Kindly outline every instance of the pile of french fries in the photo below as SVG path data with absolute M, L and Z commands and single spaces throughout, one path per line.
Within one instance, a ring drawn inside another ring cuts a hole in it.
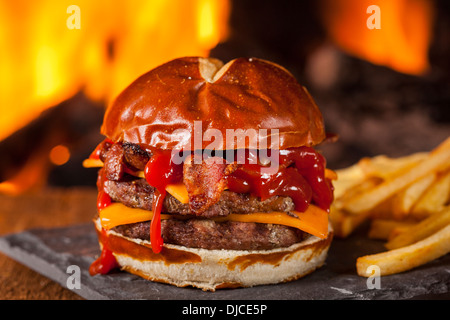
M 345 169 L 337 170 L 338 180 L 334 182 L 335 192 L 335 200 L 331 209 L 330 218 L 336 237 L 346 238 L 365 221 L 370 220 L 369 238 L 384 240 L 387 251 L 358 258 L 356 264 L 357 273 L 361 276 L 369 277 L 373 272 L 367 273 L 368 267 L 374 265 L 379 267 L 380 275 L 387 275 L 406 271 L 443 256 L 450 252 L 450 137 L 430 152 L 416 153 L 405 157 L 391 158 L 382 155 L 371 158 L 364 158 L 354 165 Z

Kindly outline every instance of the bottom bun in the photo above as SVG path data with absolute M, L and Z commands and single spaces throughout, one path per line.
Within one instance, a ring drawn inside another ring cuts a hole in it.
M 249 287 L 258 285 L 273 284 L 295 280 L 309 274 L 324 264 L 333 235 L 330 223 L 326 240 L 312 236 L 301 242 L 285 248 L 279 248 L 268 250 L 210 250 L 198 248 L 189 248 L 177 245 L 165 244 L 159 255 L 153 252 L 149 241 L 129 238 L 110 230 L 103 233 L 98 219 L 95 223 L 99 236 L 100 247 L 107 245 L 115 257 L 121 269 L 152 281 L 167 283 L 180 287 L 192 286 L 208 291 L 214 291 L 221 288 Z

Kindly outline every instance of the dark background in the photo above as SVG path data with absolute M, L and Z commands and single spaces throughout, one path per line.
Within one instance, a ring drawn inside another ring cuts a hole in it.
M 319 15 L 321 1 L 277 1 L 233 0 L 229 23 L 230 31 L 228 39 L 212 50 L 210 55 L 226 62 L 237 57 L 256 57 L 274 61 L 291 71 L 302 84 L 306 86 L 316 101 L 323 114 L 327 131 L 340 135 L 337 142 L 319 147 L 326 156 L 329 168 L 336 169 L 351 165 L 362 157 L 383 154 L 395 157 L 415 152 L 430 150 L 450 135 L 450 1 L 440 0 L 434 2 L 437 7 L 432 42 L 429 51 L 431 70 L 424 76 L 407 75 L 347 55 L 329 41 Z M 65 165 L 48 168 L 48 185 L 55 186 L 95 185 L 97 169 L 84 169 L 80 164 L 103 138 L 99 132 L 105 106 L 89 101 L 81 92 L 70 99 L 44 112 L 42 116 L 0 143 L 0 181 L 10 178 L 42 145 L 56 142 L 68 145 L 71 151 L 71 158 Z M 321 65 L 323 57 L 328 57 L 326 68 Z
M 350 165 L 364 156 L 373 156 L 379 154 L 386 154 L 390 156 L 399 156 L 414 152 L 430 150 L 450 135 L 450 1 L 435 1 L 437 7 L 432 41 L 429 51 L 431 70 L 423 76 L 408 75 L 349 56 L 330 44 L 320 18 L 321 1 L 277 1 L 275 6 L 273 2 L 255 1 L 234 1 L 231 18 L 232 36 L 228 41 L 218 46 L 210 54 L 226 61 L 238 56 L 253 56 L 265 58 L 281 64 L 293 73 L 302 84 L 306 86 L 316 101 L 323 114 L 327 131 L 338 134 L 340 138 L 336 144 L 323 146 L 330 167 L 335 169 Z M 320 78 L 329 76 L 329 71 L 313 65 L 319 54 L 324 52 L 334 57 L 336 74 L 331 76 L 335 81 L 323 80 Z M 326 81 L 328 85 L 318 85 Z

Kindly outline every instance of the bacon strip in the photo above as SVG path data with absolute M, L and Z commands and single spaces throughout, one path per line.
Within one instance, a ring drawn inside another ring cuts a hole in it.
M 115 144 L 110 147 L 106 153 L 104 165 L 105 175 L 108 180 L 119 181 L 123 176 L 125 168 L 123 150 L 121 144 Z
M 127 165 L 131 167 L 131 169 L 140 170 L 144 170 L 146 165 L 153 154 L 140 148 L 139 145 L 125 142 L 124 141 L 123 146 L 124 159 Z
M 225 177 L 233 172 L 237 169 L 237 163 L 227 164 L 223 158 L 216 157 L 212 157 L 202 160 L 200 155 L 191 155 L 186 158 L 183 167 L 183 180 L 189 195 L 189 207 L 191 212 L 199 216 L 220 199 L 222 193 L 227 186 L 226 179 Z
M 147 163 L 152 155 L 151 153 L 142 149 L 137 145 L 124 142 L 125 143 L 115 143 L 113 144 L 106 140 L 97 147 L 99 159 L 104 162 L 105 173 L 108 180 L 119 181 L 123 178 L 124 173 L 137 172 L 135 171 L 144 170 Z

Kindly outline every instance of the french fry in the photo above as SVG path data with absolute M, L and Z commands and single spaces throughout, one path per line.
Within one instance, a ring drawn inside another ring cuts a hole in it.
M 445 140 L 431 152 L 433 153 L 437 152 L 441 152 L 441 151 L 450 149 L 450 137 L 449 137 Z
M 346 191 L 354 187 L 364 180 L 366 177 L 361 168 L 358 164 L 356 164 L 346 168 L 340 169 L 335 171 L 337 175 L 337 180 L 333 181 L 333 185 L 335 189 L 334 192 L 334 197 L 337 199 L 344 195 Z
M 397 220 L 392 211 L 392 206 L 393 198 L 395 197 L 391 197 L 385 200 L 384 200 L 372 209 L 370 211 L 370 219 L 374 219 Z
M 364 256 L 357 259 L 356 266 L 358 275 L 368 277 L 372 274 L 367 273 L 368 267 L 375 265 L 379 267 L 381 276 L 403 272 L 414 268 L 438 258 L 450 252 L 450 225 L 448 225 L 436 233 L 420 241 L 408 246 L 376 254 Z
M 441 211 L 435 213 L 426 219 L 415 225 L 409 228 L 392 239 L 388 241 L 385 245 L 386 248 L 391 250 L 412 244 L 425 238 L 431 235 L 444 227 L 450 224 L 450 207 L 447 207 Z
M 342 209 L 346 203 L 357 197 L 364 194 L 382 182 L 381 178 L 373 177 L 359 181 L 357 185 L 356 185 L 351 188 L 347 189 L 345 193 L 341 194 L 341 196 L 336 198 L 334 202 L 334 206 L 339 209 Z M 336 190 L 336 185 L 335 188 Z
M 330 221 L 332 225 L 334 235 L 339 238 L 346 238 L 360 225 L 368 218 L 368 214 L 350 215 L 340 210 L 333 206 L 332 206 L 330 210 Z
M 413 225 L 407 226 L 409 225 L 404 225 L 402 226 L 398 226 L 393 228 L 389 234 L 387 238 L 388 241 L 390 241 L 401 234 L 407 232 L 412 226 Z
M 449 201 L 450 193 L 450 170 L 441 175 L 438 179 L 423 195 L 412 208 L 412 215 L 418 218 L 424 218 L 428 216 L 432 213 L 440 210 Z
M 351 213 L 356 214 L 367 211 L 373 208 L 384 200 L 390 197 L 417 180 L 436 171 L 444 170 L 450 166 L 450 138 L 445 141 L 437 148 L 430 153 L 428 157 L 408 170 L 393 178 L 386 180 L 369 191 L 351 199 L 342 205 L 342 208 Z
M 361 159 L 357 164 L 345 169 L 337 170 L 339 180 L 335 182 L 335 201 L 331 208 L 330 219 L 336 236 L 345 238 L 367 219 L 371 219 L 368 238 L 387 240 L 385 244 L 388 251 L 358 258 L 356 264 L 358 275 L 367 277 L 371 275 L 366 273 L 369 267 L 373 265 L 380 267 L 381 275 L 399 273 L 419 266 L 444 255 L 450 252 L 450 137 L 429 153 L 416 153 L 409 156 L 394 159 L 383 156 Z
M 409 220 L 405 221 L 402 221 L 383 219 L 373 219 L 371 222 L 369 231 L 367 236 L 371 239 L 387 240 L 391 234 L 393 230 L 397 230 L 401 228 L 408 228 L 412 226 L 418 222 Z
M 414 166 L 425 159 L 429 154 L 425 152 L 421 152 L 410 155 L 398 158 L 390 158 L 384 155 L 376 156 L 372 158 L 364 158 L 359 161 L 358 164 L 362 172 L 367 176 L 371 176 L 378 177 L 384 179 L 388 179 L 400 173 L 405 171 Z
M 416 203 L 424 192 L 431 186 L 436 179 L 436 174 L 432 172 L 432 174 L 424 176 L 405 188 L 405 189 L 394 196 L 392 202 L 392 213 L 396 219 L 400 220 L 406 217 L 410 213 L 411 209 Z

